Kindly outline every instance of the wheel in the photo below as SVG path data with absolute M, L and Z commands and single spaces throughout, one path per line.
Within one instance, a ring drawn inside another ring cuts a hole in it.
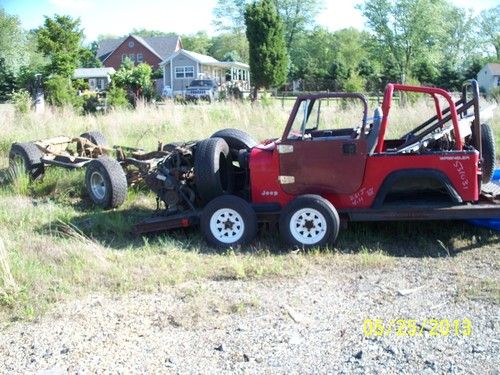
M 318 246 L 320 247 L 335 241 L 338 235 L 340 223 L 340 219 L 336 210 L 330 202 L 318 195 L 304 195 L 298 197 L 288 204 L 283 210 L 280 216 L 279 223 L 280 234 L 289 245 L 307 248 Z
M 103 157 L 93 160 L 88 164 L 85 175 L 85 184 L 89 195 L 95 204 L 105 209 L 114 208 L 118 207 L 125 201 L 127 194 L 127 183 L 126 176 L 120 164 L 114 159 L 107 157 Z
M 218 131 L 211 136 L 211 138 L 217 137 L 222 138 L 226 141 L 230 148 L 238 150 L 243 149 L 250 149 L 257 145 L 257 143 L 250 135 L 243 131 L 236 129 L 229 128 L 227 129 L 223 129 Z
M 208 202 L 218 196 L 231 193 L 233 188 L 233 172 L 232 159 L 229 153 L 229 148 L 226 142 L 221 138 L 210 138 L 198 142 L 196 146 L 194 158 L 194 179 L 198 194 L 203 203 Z
M 19 168 L 22 168 L 22 172 L 27 174 L 31 179 L 35 180 L 43 176 L 44 172 L 44 166 L 42 160 L 41 162 L 42 153 L 34 143 L 13 143 L 9 153 L 9 166 L 14 176 L 19 172 Z
M 236 196 L 230 195 L 226 195 L 215 198 L 206 205 L 201 214 L 200 221 L 201 232 L 208 243 L 216 247 L 223 248 L 240 245 L 250 242 L 255 238 L 257 231 L 257 220 L 256 213 L 248 202 Z
M 482 182 L 486 183 L 490 182 L 493 176 L 495 169 L 495 160 L 496 156 L 494 135 L 491 128 L 488 124 L 484 123 L 481 126 L 482 153 Z
M 82 134 L 79 136 L 86 139 L 98 146 L 108 146 L 108 143 L 104 135 L 98 131 L 90 131 Z

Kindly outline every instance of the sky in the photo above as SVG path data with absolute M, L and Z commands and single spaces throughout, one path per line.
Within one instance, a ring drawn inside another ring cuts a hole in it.
M 218 0 L 122 0 L 118 1 L 106 0 L 0 0 L 0 7 L 4 8 L 7 14 L 18 16 L 24 29 L 31 29 L 40 26 L 44 20 L 44 15 L 64 14 L 80 18 L 82 27 L 88 43 L 96 39 L 99 34 L 123 35 L 128 34 L 134 28 L 138 29 L 142 28 L 182 34 L 192 34 L 198 31 L 205 31 L 210 35 L 217 33 L 212 24 L 212 10 Z M 332 31 L 351 26 L 361 30 L 364 26 L 364 20 L 359 10 L 355 9 L 355 5 L 364 2 L 360 0 L 324 0 L 324 6 L 317 18 L 317 23 Z M 455 5 L 472 10 L 476 13 L 499 4 L 500 0 L 453 0 Z

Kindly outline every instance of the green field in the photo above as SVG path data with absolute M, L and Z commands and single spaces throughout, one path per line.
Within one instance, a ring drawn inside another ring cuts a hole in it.
M 323 264 L 337 263 L 343 266 L 366 269 L 390 266 L 396 257 L 431 257 L 452 256 L 459 252 L 499 243 L 500 235 L 459 222 L 425 223 L 356 223 L 342 230 L 335 248 L 305 252 L 289 252 L 274 233 L 262 232 L 256 241 L 247 247 L 218 252 L 206 246 L 196 229 L 182 230 L 152 236 L 138 237 L 131 234 L 132 224 L 150 215 L 155 206 L 155 196 L 142 186 L 130 189 L 125 205 L 116 210 L 104 211 L 94 208 L 86 196 L 83 181 L 83 172 L 49 168 L 43 181 L 30 184 L 27 178 L 21 178 L 12 183 L 7 181 L 8 152 L 12 142 L 33 140 L 58 135 L 78 135 L 89 130 L 100 130 L 111 143 L 153 149 L 159 142 L 201 139 L 222 128 L 231 127 L 242 129 L 259 139 L 279 137 L 288 117 L 288 109 L 283 109 L 279 100 L 265 105 L 245 103 L 217 103 L 213 105 L 181 105 L 141 106 L 133 111 L 119 111 L 100 116 L 80 116 L 70 111 L 47 110 L 44 114 L 16 114 L 8 107 L 0 107 L 0 166 L 4 180 L 0 187 L 0 236 L 5 245 L 5 250 L 0 249 L 0 322 L 36 318 L 55 302 L 96 292 L 105 293 L 125 292 L 130 290 L 151 291 L 192 279 L 235 279 L 277 277 L 292 277 L 306 273 Z M 430 109 L 426 104 L 418 104 L 398 111 L 393 122 L 408 129 Z M 496 110 L 493 122 L 498 150 L 500 150 L 500 110 Z M 341 114 L 347 118 L 354 118 L 349 127 L 358 121 L 359 111 L 349 109 Z

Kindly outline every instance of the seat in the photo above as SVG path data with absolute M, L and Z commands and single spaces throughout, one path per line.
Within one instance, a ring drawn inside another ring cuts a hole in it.
M 374 111 L 373 122 L 370 130 L 366 137 L 367 146 L 368 154 L 371 155 L 374 153 L 376 146 L 378 142 L 380 128 L 383 115 L 382 109 L 378 106 Z

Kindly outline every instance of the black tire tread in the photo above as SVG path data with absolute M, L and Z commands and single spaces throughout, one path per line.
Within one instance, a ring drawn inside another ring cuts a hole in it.
M 241 130 L 232 128 L 226 128 L 228 129 L 223 129 L 216 132 L 210 138 L 223 138 L 227 143 L 231 149 L 237 149 L 235 150 L 245 149 L 249 150 L 257 145 L 257 142 L 247 133 Z
M 200 217 L 200 228 L 203 236 L 210 245 L 219 248 L 225 248 L 247 244 L 255 238 L 257 234 L 257 217 L 255 211 L 248 202 L 239 197 L 232 195 L 224 195 L 216 198 L 209 202 L 204 208 Z M 237 242 L 230 244 L 219 242 L 212 234 L 210 228 L 210 221 L 212 214 L 222 208 L 231 208 L 240 213 L 244 221 L 245 227 L 245 231 L 242 237 Z
M 79 136 L 86 139 L 98 146 L 108 146 L 108 143 L 105 137 L 101 132 L 97 131 L 90 131 L 82 134 Z
M 493 132 L 491 128 L 488 124 L 484 123 L 481 126 L 482 153 L 482 182 L 486 183 L 490 182 L 492 178 L 495 171 L 495 163 L 496 157 L 495 142 Z
M 195 150 L 194 173 L 194 180 L 199 195 L 203 203 L 206 203 L 217 197 L 231 192 L 232 188 L 232 175 L 231 158 L 229 152 L 229 148 L 226 142 L 221 138 L 210 138 L 198 142 Z M 228 187 L 225 190 L 222 185 L 219 174 L 219 158 L 221 152 L 228 159 L 227 168 Z
M 9 164 L 10 168 L 15 168 L 15 157 L 20 155 L 23 159 L 25 171 L 31 178 L 36 174 L 40 177 L 43 173 L 43 164 L 41 160 L 42 154 L 38 147 L 33 143 L 28 142 L 24 143 L 16 143 L 12 144 L 9 154 Z
M 292 246 L 296 246 L 304 248 L 318 247 L 322 247 L 328 244 L 334 243 L 338 235 L 340 227 L 340 219 L 337 211 L 331 202 L 318 195 L 312 194 L 305 194 L 296 198 L 287 205 L 283 209 L 279 219 L 279 227 L 280 233 L 285 242 Z M 307 245 L 298 243 L 289 231 L 289 221 L 294 212 L 305 207 L 312 207 L 321 211 L 325 215 L 325 219 L 330 222 L 331 227 L 329 232 L 319 243 L 312 245 Z
M 105 209 L 109 209 L 119 207 L 126 199 L 128 190 L 128 186 L 126 176 L 119 162 L 114 159 L 105 156 L 91 161 L 88 165 L 86 170 L 85 181 L 86 187 L 89 195 L 95 204 Z M 100 172 L 104 172 L 104 175 L 110 187 L 107 194 L 102 201 L 95 199 L 91 191 L 90 184 L 90 176 L 96 170 Z

